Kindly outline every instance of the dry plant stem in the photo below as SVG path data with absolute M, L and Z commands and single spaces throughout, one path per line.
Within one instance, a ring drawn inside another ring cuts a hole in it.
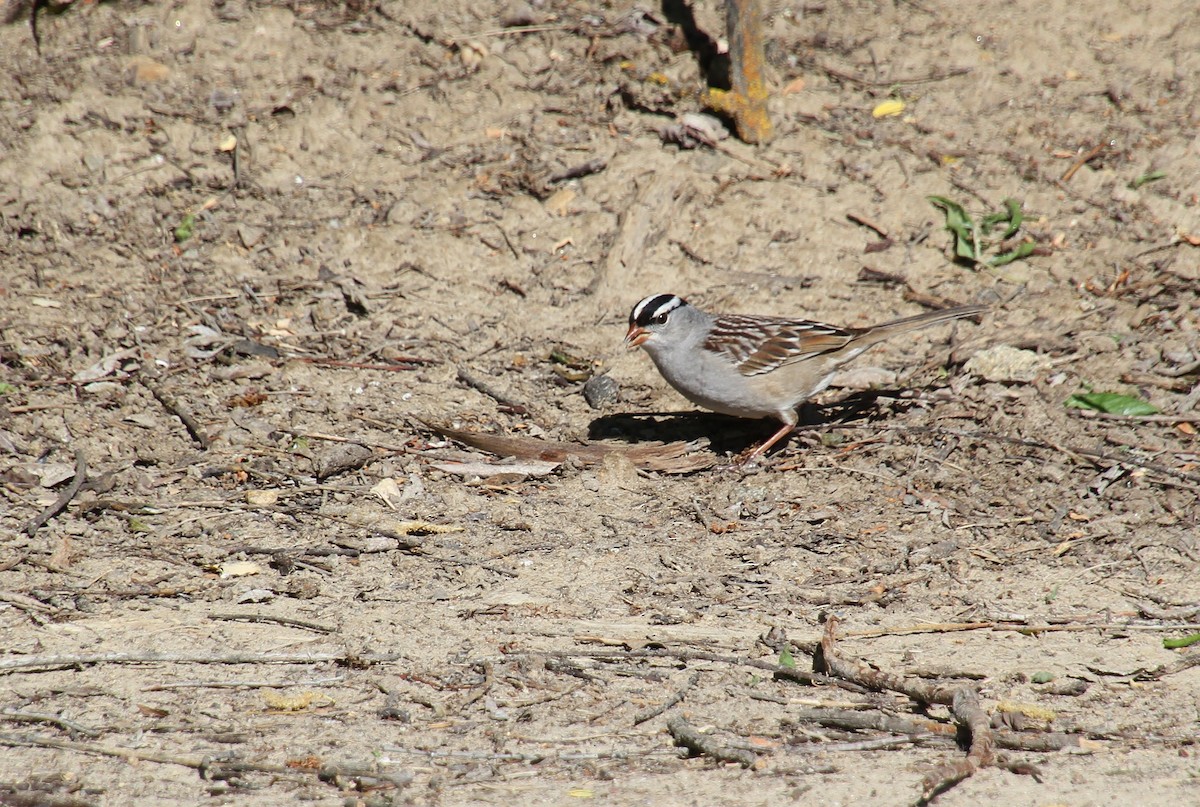
M 25 531 L 28 536 L 33 536 L 36 531 L 68 506 L 81 489 L 86 480 L 87 466 L 84 454 L 81 449 L 75 451 L 75 473 L 70 484 L 57 499 L 37 516 L 27 523 Z
M 698 672 L 692 675 L 687 682 L 660 705 L 641 711 L 634 717 L 633 724 L 638 725 L 662 714 L 682 701 L 689 689 L 695 686 L 701 677 Z
M 834 645 L 838 621 L 836 617 L 828 617 L 820 646 L 825 667 L 831 675 L 856 683 L 870 690 L 898 692 L 922 703 L 950 705 L 955 695 L 956 687 L 938 686 L 919 679 L 911 679 L 877 670 L 861 662 L 854 662 L 841 658 L 836 652 Z
M 389 775 L 373 769 L 354 766 L 327 765 L 313 769 L 295 768 L 284 765 L 239 761 L 215 762 L 208 757 L 173 755 L 93 743 L 75 742 L 37 735 L 25 735 L 0 733 L 0 744 L 12 747 L 40 747 L 119 758 L 129 761 L 142 761 L 183 766 L 198 771 L 203 778 L 215 780 L 228 778 L 234 773 L 268 773 L 277 779 L 282 778 L 294 781 L 304 781 L 315 774 L 321 781 L 336 783 L 338 779 L 357 778 L 386 782 L 394 786 L 405 786 L 411 782 L 412 776 L 408 773 Z
M 877 731 L 906 735 L 912 740 L 931 739 L 953 742 L 958 730 L 951 725 L 925 718 L 886 713 L 823 708 L 809 708 L 789 713 L 789 720 L 799 723 L 804 722 L 816 723 L 822 726 L 853 731 Z M 997 731 L 993 733 L 997 747 L 1006 749 L 1044 752 L 1081 747 L 1082 736 L 1053 732 L 1031 732 Z
M 509 396 L 500 392 L 490 385 L 474 376 L 465 369 L 460 367 L 457 372 L 457 377 L 459 381 L 476 390 L 517 414 L 524 414 L 528 412 L 527 407 Z
M 706 661 L 734 666 L 747 666 L 768 671 L 781 678 L 807 684 L 822 684 L 837 687 L 861 694 L 867 690 L 853 681 L 843 680 L 818 673 L 808 672 L 766 661 L 734 656 L 728 656 L 700 651 L 672 650 L 666 650 L 592 651 L 582 650 L 552 651 L 541 655 L 546 657 L 559 658 L 581 657 L 600 660 L 666 659 L 684 662 L 697 661 Z
M 734 762 L 748 768 L 754 766 L 758 756 L 748 749 L 731 748 L 718 742 L 713 738 L 705 735 L 692 726 L 680 715 L 675 714 L 667 720 L 667 728 L 677 744 L 688 749 L 696 754 L 705 756 L 720 762 Z
M 102 732 L 92 729 L 70 720 L 55 715 L 36 713 L 4 708 L 0 710 L 0 719 L 16 722 L 35 722 L 46 723 L 58 726 L 73 735 L 80 735 L 88 737 L 98 737 Z
M 166 409 L 177 417 L 184 425 L 190 435 L 202 449 L 209 449 L 211 442 L 189 408 L 171 394 L 167 392 L 156 382 L 144 376 L 139 376 L 138 380 L 159 402 Z
M 313 622 L 291 618 L 260 614 L 218 613 L 208 615 L 209 620 L 220 621 L 239 621 L 274 624 L 305 629 L 320 633 L 335 633 L 337 629 L 332 627 Z
M 37 671 L 65 667 L 78 667 L 108 664 L 289 664 L 304 665 L 332 663 L 349 666 L 364 666 L 408 660 L 403 653 L 374 653 L 357 655 L 345 653 L 236 653 L 232 654 L 206 653 L 184 654 L 147 651 L 139 652 L 68 655 L 53 655 L 0 659 L 0 675 L 22 671 Z
M 965 758 L 938 766 L 923 777 L 924 798 L 928 798 L 937 793 L 941 793 L 985 767 L 993 763 L 995 758 L 995 742 L 987 715 L 981 707 L 977 694 L 969 689 L 961 689 L 954 694 L 952 709 L 956 719 L 970 734 L 970 747 Z

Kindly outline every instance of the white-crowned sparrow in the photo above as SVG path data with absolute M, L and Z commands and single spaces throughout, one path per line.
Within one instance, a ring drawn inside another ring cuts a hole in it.
M 694 307 L 677 295 L 660 294 L 647 297 L 632 308 L 625 342 L 628 347 L 644 347 L 667 382 L 691 402 L 715 412 L 747 418 L 776 417 L 784 425 L 745 459 L 751 462 L 792 431 L 798 421 L 797 405 L 827 387 L 836 370 L 875 344 L 901 334 L 938 323 L 973 316 L 986 310 L 986 306 L 965 306 L 926 313 L 866 328 L 845 328 L 801 319 L 747 315 L 715 315 Z

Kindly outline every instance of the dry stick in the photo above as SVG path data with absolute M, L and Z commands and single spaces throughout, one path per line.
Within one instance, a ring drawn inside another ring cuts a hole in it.
M 158 663 L 181 664 L 283 664 L 306 665 L 329 663 L 359 667 L 407 660 L 406 654 L 396 652 L 359 654 L 344 653 L 236 653 L 223 655 L 214 653 L 178 654 L 152 651 L 77 655 L 67 654 L 0 659 L 0 675 L 25 670 L 41 670 L 63 667 L 78 667 L 107 664 L 147 664 Z
M 53 724 L 74 735 L 76 734 L 91 737 L 99 736 L 102 732 L 56 715 L 28 712 L 5 708 L 0 710 L 0 719 L 16 722 L 36 722 Z
M 460 711 L 473 704 L 484 697 L 490 690 L 495 680 L 493 663 L 484 661 L 482 664 L 484 672 L 484 680 L 481 685 L 462 702 L 458 708 Z
M 836 652 L 834 647 L 837 624 L 839 620 L 831 615 L 827 620 L 824 634 L 820 645 L 821 655 L 824 665 L 830 674 L 858 684 L 870 690 L 899 692 L 914 700 L 925 703 L 951 705 L 954 698 L 957 687 L 938 686 L 922 680 L 905 678 L 873 668 L 862 662 L 854 662 L 841 658 Z
M 682 701 L 688 691 L 698 683 L 701 674 L 697 672 L 692 675 L 688 681 L 660 705 L 639 712 L 633 719 L 633 724 L 637 725 L 658 716 Z
M 166 392 L 159 384 L 144 376 L 139 376 L 138 380 L 164 407 L 182 421 L 190 435 L 202 449 L 208 449 L 211 442 L 189 408 L 172 395 Z
M 697 754 L 709 757 L 720 762 L 735 762 L 747 768 L 753 767 L 759 758 L 755 753 L 747 749 L 732 748 L 720 743 L 713 738 L 704 735 L 690 724 L 680 715 L 676 714 L 667 720 L 667 728 L 677 745 L 684 747 Z
M 57 499 L 37 516 L 28 522 L 25 528 L 26 535 L 32 537 L 36 531 L 68 506 L 70 502 L 78 493 L 86 480 L 87 467 L 84 453 L 80 450 L 76 450 L 75 455 L 76 463 L 74 476 L 70 484 Z
M 1100 154 L 1109 147 L 1109 143 L 1105 141 L 1094 147 L 1084 154 L 1064 172 L 1060 180 L 1062 182 L 1067 182 L 1085 165 Z
M 552 651 L 538 655 L 545 657 L 558 658 L 583 657 L 598 660 L 623 660 L 660 658 L 684 662 L 703 661 L 728 664 L 732 666 L 747 666 L 769 671 L 777 677 L 807 684 L 822 684 L 837 687 L 857 693 L 865 693 L 867 689 L 854 682 L 761 660 L 697 651 L 663 650 L 598 651 L 576 650 Z M 0 672 L 4 668 L 0 661 Z M 511 659 L 513 654 L 505 657 Z
M 301 781 L 314 774 L 321 780 L 338 786 L 337 779 L 345 777 L 382 781 L 401 787 L 411 784 L 412 775 L 407 773 L 389 775 L 374 769 L 351 766 L 326 765 L 316 769 L 306 769 L 280 765 L 239 761 L 215 762 L 208 757 L 174 755 L 92 743 L 75 742 L 37 735 L 23 735 L 0 733 L 0 745 L 15 747 L 42 747 L 118 758 L 130 761 L 142 761 L 177 765 L 197 770 L 204 779 L 224 779 L 235 773 L 269 773 L 275 777 Z
M 337 629 L 332 627 L 313 622 L 285 617 L 260 614 L 219 613 L 209 615 L 208 619 L 216 621 L 241 621 L 261 623 L 270 623 L 310 630 L 320 633 L 334 633 Z
M 968 753 L 965 758 L 938 766 L 923 777 L 923 798 L 927 800 L 934 795 L 945 791 L 959 782 L 971 776 L 980 769 L 993 763 L 995 759 L 995 742 L 988 717 L 981 706 L 977 694 L 972 690 L 963 688 L 955 693 L 952 706 L 953 712 L 960 725 L 969 732 L 971 739 Z
M 457 372 L 458 380 L 470 387 L 491 398 L 501 405 L 509 408 L 516 414 L 524 414 L 528 412 L 528 408 L 505 394 L 500 392 L 485 382 L 477 378 L 464 369 L 460 367 Z
M 876 712 L 868 712 L 829 708 L 808 708 L 789 713 L 789 719 L 796 722 L 810 722 L 831 728 L 844 729 L 857 732 L 868 730 L 907 735 L 914 739 L 934 739 L 942 741 L 954 741 L 957 732 L 956 728 L 945 723 L 923 718 Z M 1056 732 L 1031 732 L 997 731 L 994 735 L 997 747 L 1012 750 L 1022 750 L 1040 752 L 1082 747 L 1083 736 Z
M 1156 669 L 1135 674 L 1135 680 L 1143 681 L 1158 680 L 1169 675 L 1176 674 L 1200 665 L 1200 653 L 1193 652 L 1179 660 L 1168 665 L 1161 665 Z

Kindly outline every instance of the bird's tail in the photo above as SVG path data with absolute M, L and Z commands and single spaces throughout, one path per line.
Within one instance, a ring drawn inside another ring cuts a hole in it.
M 903 333 L 927 327 L 944 322 L 977 316 L 987 311 L 988 307 L 984 305 L 971 305 L 932 311 L 885 323 L 870 329 L 870 339 L 872 343 L 884 340 Z

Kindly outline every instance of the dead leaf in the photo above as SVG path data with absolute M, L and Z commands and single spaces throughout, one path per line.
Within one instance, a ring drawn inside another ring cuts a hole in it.
M 503 457 L 514 457 L 519 460 L 561 463 L 569 457 L 589 465 L 601 462 L 611 453 L 623 454 L 637 468 L 675 474 L 687 473 L 711 467 L 715 464 L 716 458 L 711 452 L 703 451 L 703 441 L 662 443 L 624 447 L 610 445 L 570 443 L 536 438 L 488 434 L 455 429 L 420 419 L 430 429 L 466 445 Z

